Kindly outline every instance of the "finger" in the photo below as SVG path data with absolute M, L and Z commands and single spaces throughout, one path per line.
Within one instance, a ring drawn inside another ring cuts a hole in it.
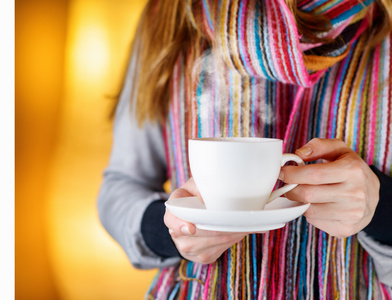
M 285 195 L 289 200 L 296 201 L 304 203 L 327 203 L 336 202 L 343 196 L 341 195 L 345 193 L 344 184 L 339 184 L 317 185 L 311 185 L 301 184 L 292 190 L 286 193 Z
M 211 260 L 211 257 L 218 258 L 222 252 L 243 239 L 245 235 L 234 234 L 232 235 L 223 235 L 219 237 L 196 237 L 198 236 L 190 237 L 184 236 L 178 237 L 174 237 L 173 240 L 177 248 L 181 255 L 189 259 L 190 257 L 195 258 L 199 261 L 201 257 L 204 257 L 203 260 Z
M 330 162 L 324 163 L 320 163 L 302 166 L 286 166 L 282 167 L 280 175 L 280 179 L 286 183 L 307 184 L 314 185 L 327 184 L 331 184 L 343 182 L 350 178 L 353 174 L 353 165 L 357 163 L 356 159 L 349 153 L 345 159 L 341 159 Z M 356 165 L 354 169 L 357 169 Z
M 345 153 L 354 151 L 346 145 L 342 140 L 336 139 L 327 139 L 315 138 L 310 141 L 305 145 L 299 149 L 297 149 L 295 153 L 301 157 L 305 161 L 313 161 L 319 159 L 324 159 L 330 161 L 335 160 Z
M 336 209 L 336 205 L 332 204 L 328 204 L 312 203 L 303 215 L 307 218 L 315 220 L 328 220 L 332 222 L 333 221 L 340 221 L 341 217 L 338 210 Z
M 176 237 L 185 236 L 193 236 L 211 238 L 211 237 L 218 238 L 222 238 L 222 236 L 231 236 L 235 237 L 240 236 L 245 234 L 243 233 L 236 233 L 224 232 L 204 230 L 198 228 L 193 224 L 191 223 L 176 217 L 170 211 L 166 209 L 166 212 L 164 218 L 164 223 L 168 228 L 171 235 Z
M 180 244 L 188 244 L 192 250 L 189 250 L 189 252 L 192 251 L 196 252 L 201 250 L 224 245 L 231 245 L 240 240 L 246 235 L 242 233 L 225 233 L 220 235 L 214 236 L 200 236 L 196 235 L 192 236 L 176 236 L 173 232 L 172 236 L 177 239 L 181 240 Z
M 172 192 L 169 198 L 169 200 L 171 199 L 182 198 L 195 196 L 192 194 L 186 189 L 182 187 L 180 187 Z
M 177 243 L 177 247 L 182 256 L 187 259 L 196 262 L 203 264 L 207 264 L 215 262 L 222 254 L 226 250 L 236 243 L 240 242 L 244 236 L 240 236 L 235 239 L 229 241 L 218 245 L 213 245 L 209 247 L 203 248 L 196 248 L 194 244 L 187 245 L 183 243 L 179 242 Z M 202 243 L 198 241 L 198 245 L 205 245 L 207 242 Z
M 232 234 L 230 237 L 230 239 L 226 238 L 226 241 L 224 238 L 220 239 L 220 243 L 219 244 L 215 244 L 211 249 L 214 249 L 218 251 L 222 251 L 222 252 L 226 250 L 235 244 L 241 241 L 247 235 L 243 234 Z
M 193 177 L 192 177 L 188 179 L 188 180 L 181 188 L 185 189 L 190 194 L 193 196 L 195 196 L 201 200 L 204 204 L 204 202 L 198 189 L 194 181 Z
M 175 234 L 178 236 L 190 236 L 195 235 L 196 231 L 196 228 L 194 224 L 178 218 L 171 213 L 167 208 L 164 217 L 164 222 L 167 227 L 168 227 L 170 235 L 171 234 Z
M 193 178 L 191 177 L 186 183 L 179 188 L 173 191 L 170 196 L 169 199 L 181 198 L 190 197 L 195 197 L 195 196 L 204 203 L 204 202 L 198 189 L 195 183 Z
M 340 238 L 345 238 L 351 236 L 355 234 L 360 231 L 354 226 L 351 226 L 338 221 L 334 222 L 332 222 L 329 220 L 324 220 L 307 218 L 307 222 L 317 228 L 324 231 L 332 236 Z
M 229 236 L 237 236 L 244 235 L 244 233 L 232 232 L 224 232 L 218 231 L 206 230 L 200 229 L 196 227 L 196 234 L 197 236 L 210 237 L 214 237 Z
M 345 201 L 338 203 L 313 203 L 304 214 L 305 217 L 312 219 L 334 221 L 338 221 L 343 222 L 349 224 L 355 224 L 363 220 L 367 213 L 366 208 L 360 204 L 352 203 L 353 202 L 346 203 L 349 201 Z

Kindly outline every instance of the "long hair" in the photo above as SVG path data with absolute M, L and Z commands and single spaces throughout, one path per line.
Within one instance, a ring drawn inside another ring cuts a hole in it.
M 205 41 L 205 37 L 196 24 L 196 20 L 190 18 L 187 9 L 187 0 L 150 0 L 146 5 L 141 17 L 131 48 L 131 57 L 136 55 L 137 65 L 137 73 L 133 86 L 131 99 L 136 99 L 136 115 L 140 125 L 146 120 L 161 120 L 166 114 L 168 107 L 170 93 L 169 84 L 173 71 L 174 66 L 181 53 L 186 54 L 187 58 L 195 60 L 200 54 L 202 45 Z M 192 70 L 187 70 L 186 74 L 190 74 Z
M 205 46 L 211 43 L 200 29 L 201 20 L 193 19 L 200 14 L 190 12 L 189 9 L 196 10 L 202 7 L 195 4 L 190 8 L 192 0 L 149 0 L 143 12 L 130 53 L 136 55 L 137 65 L 137 74 L 134 82 L 132 99 L 136 99 L 135 105 L 137 118 L 140 125 L 147 120 L 156 120 L 161 121 L 168 111 L 170 92 L 170 81 L 175 63 L 182 53 L 186 59 L 193 61 L 198 57 Z M 285 0 L 295 18 L 300 36 L 310 42 L 331 42 L 326 38 L 320 38 L 318 34 L 329 30 L 330 26 L 329 20 L 320 16 L 298 10 L 297 0 Z M 373 29 L 377 31 L 369 45 L 375 45 L 392 31 L 392 0 L 376 0 L 379 10 L 379 14 L 375 20 L 371 20 Z M 190 69 L 185 71 L 188 77 L 192 73 Z M 189 69 L 191 64 L 185 64 Z

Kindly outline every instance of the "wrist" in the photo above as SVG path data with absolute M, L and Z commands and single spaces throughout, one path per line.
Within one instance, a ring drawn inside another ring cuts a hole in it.
M 370 236 L 374 239 L 384 244 L 392 245 L 392 231 L 389 229 L 392 228 L 392 218 L 390 217 L 392 214 L 392 178 L 386 175 L 373 166 L 369 166 L 372 170 L 379 179 L 378 202 L 372 219 L 370 222 L 363 230 L 366 234 Z

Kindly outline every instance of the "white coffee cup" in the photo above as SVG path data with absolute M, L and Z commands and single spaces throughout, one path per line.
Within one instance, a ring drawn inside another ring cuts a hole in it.
M 189 160 L 192 175 L 208 210 L 262 210 L 266 204 L 296 187 L 298 184 L 287 184 L 272 192 L 278 178 L 281 167 L 288 161 L 293 161 L 300 165 L 304 165 L 303 159 L 294 154 L 282 154 L 282 140 L 266 138 L 201 138 L 189 140 Z

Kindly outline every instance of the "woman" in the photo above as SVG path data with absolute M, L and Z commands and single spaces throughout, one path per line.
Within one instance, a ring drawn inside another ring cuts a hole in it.
M 149 1 L 142 17 L 133 48 L 130 64 L 116 112 L 113 149 L 98 202 L 101 221 L 110 234 L 122 245 L 134 266 L 141 268 L 161 268 L 148 293 L 148 298 L 171 299 L 220 299 L 224 298 L 305 299 L 360 298 L 390 299 L 392 295 L 391 177 L 392 145 L 392 81 L 389 75 L 392 70 L 391 54 L 392 2 L 387 0 L 361 1 L 283 0 L 179 1 Z M 254 136 L 282 138 L 286 152 L 295 152 L 307 162 L 319 162 L 301 167 L 285 166 L 279 176 L 284 182 L 300 184 L 286 195 L 289 200 L 312 203 L 306 213 L 281 229 L 263 233 L 227 233 L 202 230 L 164 210 L 164 200 L 198 195 L 198 191 L 190 175 L 187 159 L 187 139 L 208 136 Z M 170 196 L 163 191 L 162 185 L 169 178 L 173 189 Z

